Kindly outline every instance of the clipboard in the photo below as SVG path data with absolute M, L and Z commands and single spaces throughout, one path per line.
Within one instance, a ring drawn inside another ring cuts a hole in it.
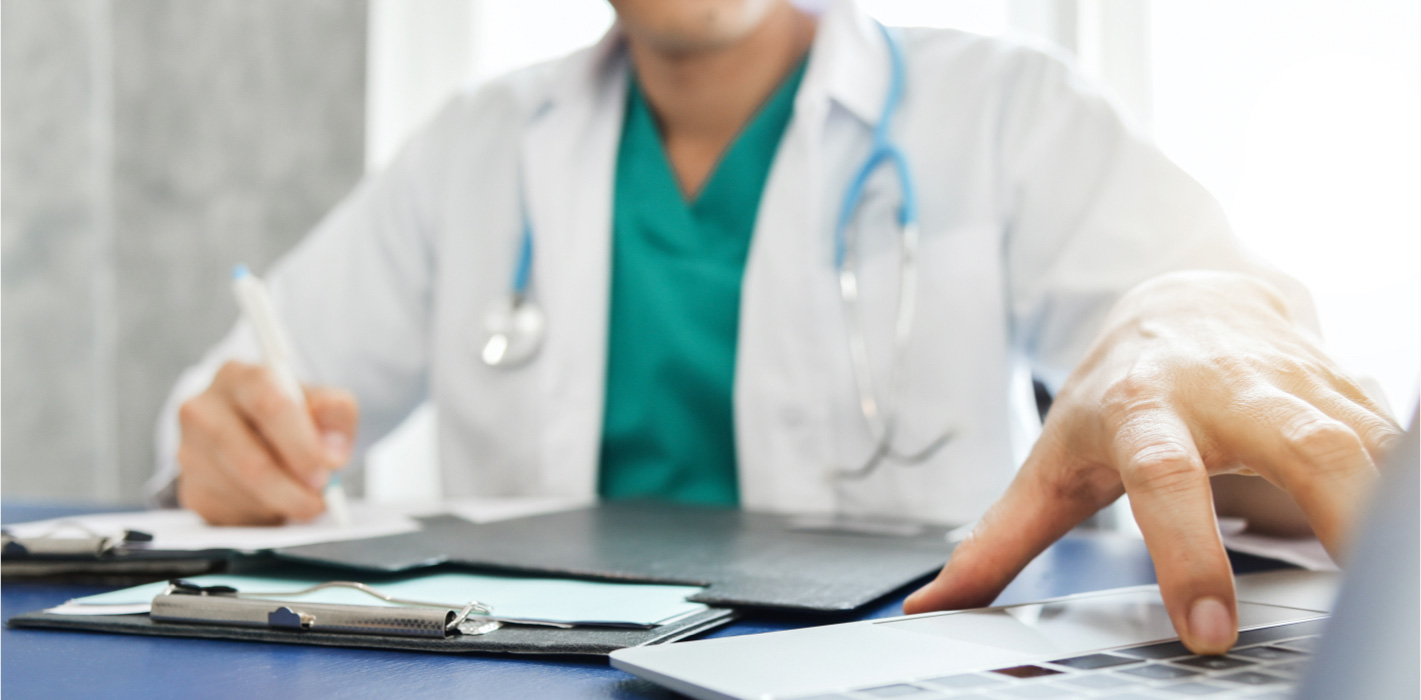
M 107 632 L 113 633 L 447 653 L 491 653 L 605 656 L 616 649 L 671 642 L 721 626 L 735 618 L 733 610 L 712 607 L 652 628 L 506 623 L 490 614 L 491 609 L 475 600 L 459 607 L 393 598 L 359 582 L 334 581 L 287 594 L 271 593 L 246 595 L 224 586 L 206 588 L 182 581 L 172 581 L 165 591 L 154 598 L 150 614 L 120 615 L 70 615 L 38 612 L 16 615 L 7 622 L 12 627 Z M 301 593 L 329 586 L 349 586 L 396 604 L 393 608 L 299 601 Z
M 154 550 L 147 547 L 153 536 L 141 531 L 126 530 L 120 535 L 105 535 L 91 531 L 76 523 L 63 523 L 42 536 L 19 537 L 6 530 L 0 531 L 0 580 L 19 581 L 40 579 L 108 585 L 121 585 L 135 581 L 197 575 L 224 570 L 235 553 L 225 549 L 178 551 Z M 79 536 L 60 536 L 71 531 Z
M 915 522 L 800 516 L 652 502 L 628 501 L 480 524 L 445 515 L 423 519 L 420 531 L 393 536 L 304 546 L 274 550 L 278 559 L 372 573 L 406 572 L 446 563 L 477 569 L 524 574 L 631 582 L 700 585 L 706 588 L 688 600 L 717 606 L 815 613 L 848 613 L 938 572 L 951 551 L 944 536 L 950 527 Z
M 367 538 L 412 531 L 420 524 L 394 508 L 356 503 L 352 507 L 359 521 L 345 527 L 324 519 L 275 527 L 245 526 L 226 527 L 209 525 L 197 513 L 176 509 L 81 514 L 54 519 L 5 525 L 3 550 L 0 554 L 0 575 L 6 580 L 54 579 L 118 585 L 211 573 L 229 568 L 267 549 L 343 539 Z

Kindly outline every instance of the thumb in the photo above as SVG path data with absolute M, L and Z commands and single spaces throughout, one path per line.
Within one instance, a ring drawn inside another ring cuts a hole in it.
M 306 387 L 307 405 L 325 446 L 331 469 L 343 467 L 350 458 L 358 425 L 359 413 L 357 401 L 352 393 L 341 389 L 326 387 Z
M 904 613 L 913 614 L 938 610 L 987 606 L 1025 566 L 1049 545 L 1087 517 L 1119 496 L 1118 480 L 1094 470 L 1081 470 L 1068 458 L 1064 442 L 1049 426 L 1013 482 L 1001 498 L 986 512 L 967 538 L 954 549 L 946 565 L 936 578 L 911 595 L 905 602 Z

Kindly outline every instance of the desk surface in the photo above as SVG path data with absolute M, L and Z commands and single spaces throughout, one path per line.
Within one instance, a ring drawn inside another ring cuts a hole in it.
M 61 631 L 4 628 L 0 635 L 0 675 L 9 698 L 228 698 L 427 697 L 444 695 L 485 698 L 673 698 L 674 694 L 596 661 L 489 656 L 456 656 L 227 641 L 144 637 Z M 1086 591 L 1154 582 L 1154 570 L 1141 541 L 1109 535 L 1073 535 L 1058 543 L 1033 562 L 997 601 L 1001 603 L 1019 602 Z M 5 619 L 105 589 L 85 586 L 6 583 L 0 591 L 0 614 Z M 734 623 L 708 636 L 731 636 L 808 626 L 805 620 L 754 618 Z M 80 513 L 84 509 L 15 504 L 6 505 L 0 517 L 8 523 Z M 898 616 L 906 589 L 870 608 L 860 619 Z

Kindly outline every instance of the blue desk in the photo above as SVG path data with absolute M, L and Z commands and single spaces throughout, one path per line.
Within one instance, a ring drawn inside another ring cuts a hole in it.
M 170 639 L 79 632 L 5 629 L 0 634 L 0 673 L 6 698 L 222 698 L 410 698 L 421 697 L 534 698 L 673 698 L 674 694 L 598 662 L 486 656 L 454 656 L 206 640 Z M 1005 604 L 1098 589 L 1154 582 L 1153 568 L 1141 541 L 1105 535 L 1068 536 L 1032 563 L 998 600 Z M 96 587 L 10 583 L 0 589 L 3 618 L 52 606 L 74 597 L 100 592 Z M 748 634 L 806 626 L 805 620 L 763 619 L 743 620 L 715 632 L 711 636 Z M 8 523 L 75 514 L 81 510 L 11 504 L 0 515 Z M 899 615 L 906 590 L 866 612 L 865 619 Z

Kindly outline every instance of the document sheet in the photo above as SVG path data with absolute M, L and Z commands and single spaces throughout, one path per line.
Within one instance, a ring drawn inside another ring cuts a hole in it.
M 351 506 L 352 524 L 343 528 L 325 514 L 310 522 L 261 527 L 232 527 L 207 525 L 196 513 L 186 510 L 170 509 L 76 516 L 5 526 L 16 537 L 82 537 L 88 535 L 121 536 L 125 529 L 142 532 L 154 537 L 145 547 L 156 550 L 193 551 L 212 549 L 230 549 L 240 551 L 254 551 L 328 542 L 360 539 L 411 532 L 420 529 L 419 522 L 399 511 L 375 504 L 356 502 Z
M 595 582 L 566 579 L 472 574 L 463 572 L 444 572 L 371 582 L 367 585 L 394 598 L 444 605 L 456 610 L 473 600 L 492 607 L 492 617 L 507 621 L 517 621 L 650 627 L 705 610 L 705 605 L 687 602 L 686 598 L 701 591 L 701 587 L 626 583 Z M 93 615 L 146 613 L 153 597 L 164 591 L 167 582 L 158 582 L 75 599 L 48 611 L 57 614 Z M 325 581 L 320 579 L 214 574 L 185 579 L 201 586 L 231 586 L 243 594 L 295 592 Z M 377 606 L 398 606 L 352 588 L 327 588 L 299 596 L 271 596 L 275 600 Z

